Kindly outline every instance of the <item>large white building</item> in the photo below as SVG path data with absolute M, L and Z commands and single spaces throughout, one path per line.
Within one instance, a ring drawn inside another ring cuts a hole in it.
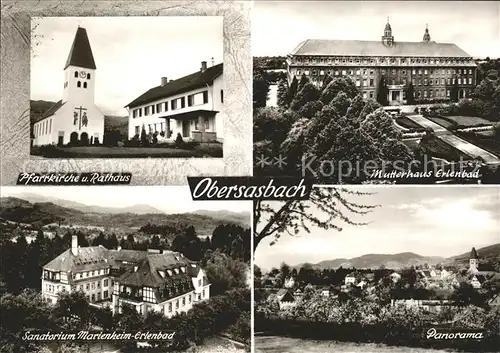
M 64 67 L 64 79 L 63 98 L 55 104 L 36 121 L 33 126 L 33 145 L 37 146 L 54 144 L 61 145 L 70 143 L 85 145 L 102 143 L 104 132 L 104 116 L 94 102 L 96 76 L 96 67 L 86 30 L 80 26 L 77 30 L 68 58 Z
M 118 249 L 114 250 L 109 250 L 101 246 L 78 247 L 77 236 L 73 236 L 71 248 L 61 254 L 43 267 L 42 280 L 42 296 L 54 304 L 57 302 L 59 293 L 66 292 L 82 291 L 90 303 L 108 304 L 111 308 L 113 313 L 121 313 L 124 306 L 130 307 L 142 314 L 152 311 L 160 312 L 167 316 L 172 316 L 178 313 L 188 311 L 195 303 L 208 299 L 210 295 L 210 286 L 205 273 L 196 262 L 191 261 L 179 253 L 170 251 L 143 251 Z
M 185 141 L 193 140 L 200 142 L 223 141 L 223 121 L 220 113 L 224 106 L 223 83 L 223 63 L 207 68 L 207 63 L 203 61 L 200 68 L 197 72 L 175 80 L 170 80 L 166 77 L 162 77 L 160 85 L 149 90 L 132 101 L 126 107 L 129 111 L 128 130 L 129 140 L 136 136 L 140 137 L 143 128 L 147 134 L 159 133 L 159 139 L 175 140 L 179 133 Z

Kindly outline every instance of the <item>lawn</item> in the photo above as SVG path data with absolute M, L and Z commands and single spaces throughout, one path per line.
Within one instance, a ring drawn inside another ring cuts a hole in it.
M 396 123 L 408 129 L 412 130 L 412 132 L 425 131 L 426 129 L 413 121 L 405 116 L 403 116 L 395 119 Z
M 491 125 L 495 123 L 493 122 L 480 117 L 462 116 L 448 116 L 446 117 L 454 121 L 460 126 L 466 126 L 468 127 L 475 126 L 483 124 L 486 125 Z
M 427 118 L 432 121 L 442 126 L 447 129 L 453 128 L 457 127 L 458 124 L 454 121 L 450 119 L 447 118 L 449 117 L 432 117 L 428 116 Z
M 208 157 L 222 157 L 222 144 L 207 144 L 199 144 L 191 149 L 185 149 L 166 147 L 118 147 L 96 146 L 85 146 L 61 147 L 53 146 L 31 147 L 31 155 L 41 156 L 48 158 L 149 158 L 180 158 L 195 157 L 199 158 Z

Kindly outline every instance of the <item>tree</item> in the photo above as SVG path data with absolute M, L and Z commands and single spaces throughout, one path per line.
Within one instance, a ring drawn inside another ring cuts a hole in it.
M 214 252 L 211 259 L 208 260 L 205 266 L 205 271 L 208 279 L 211 284 L 211 294 L 215 296 L 224 293 L 230 289 L 239 288 L 247 288 L 247 268 L 246 264 L 239 260 L 233 259 L 226 255 L 218 252 Z
M 451 296 L 450 299 L 455 302 L 459 306 L 466 306 L 470 305 L 481 306 L 485 303 L 484 299 L 478 291 L 473 288 L 471 284 L 464 282 L 462 282 L 458 288 L 454 292 Z
M 286 78 L 281 78 L 279 81 L 277 92 L 277 102 L 278 106 L 283 107 L 287 107 L 287 97 L 288 91 L 287 82 Z
M 310 233 L 310 227 L 313 226 L 323 229 L 330 229 L 341 231 L 342 227 L 339 223 L 354 225 L 363 225 L 366 223 L 355 222 L 350 219 L 348 215 L 364 215 L 373 210 L 377 206 L 367 205 L 361 205 L 347 199 L 347 197 L 353 197 L 367 195 L 366 193 L 357 192 L 342 188 L 314 188 L 308 201 L 294 200 L 289 200 L 282 202 L 266 202 L 262 200 L 254 201 L 254 216 L 253 220 L 254 238 L 254 253 L 262 239 L 271 238 L 271 246 L 284 234 L 295 236 L 302 232 Z M 342 204 L 342 208 L 338 206 Z
M 285 106 L 288 107 L 294 98 L 297 93 L 298 89 L 298 81 L 295 75 L 288 89 L 285 104 Z
M 309 78 L 304 73 L 301 77 L 300 81 L 298 83 L 297 90 L 297 94 L 306 84 L 306 83 L 310 82 Z
M 415 95 L 413 83 L 411 82 L 410 82 L 407 89 L 406 95 L 407 99 L 407 103 L 408 105 L 412 105 L 415 104 L 415 100 L 414 93 Z
M 295 111 L 297 111 L 307 103 L 312 102 L 318 100 L 320 96 L 320 92 L 315 85 L 308 81 L 302 87 L 299 82 L 299 90 L 297 94 L 291 103 L 290 108 Z
M 389 93 L 386 79 L 384 75 L 382 75 L 380 79 L 379 84 L 377 91 L 377 102 L 383 106 L 387 106 L 389 104 L 388 99 L 388 93 Z
M 149 141 L 145 128 L 144 124 L 142 127 L 140 139 L 141 139 L 141 145 L 145 147 L 149 146 Z
M 254 72 L 253 83 L 253 109 L 261 108 L 265 107 L 268 98 L 269 90 L 269 83 L 264 70 L 258 69 Z

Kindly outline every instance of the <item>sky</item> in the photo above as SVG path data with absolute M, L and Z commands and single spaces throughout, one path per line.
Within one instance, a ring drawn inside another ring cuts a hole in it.
M 167 213 L 179 213 L 190 212 L 200 210 L 226 210 L 236 212 L 244 211 L 250 213 L 252 209 L 251 201 L 193 201 L 190 191 L 188 186 L 68 186 L 59 187 L 55 186 L 13 186 L 11 187 L 2 187 L 1 192 L 1 197 L 19 197 L 23 194 L 33 194 L 50 198 L 58 198 L 88 205 L 95 205 L 103 207 L 115 207 L 119 208 L 142 204 L 149 205 Z
M 359 226 L 341 225 L 344 229 L 340 232 L 333 230 L 323 230 L 312 227 L 310 233 L 303 232 L 296 236 L 283 235 L 274 245 L 270 245 L 271 239 L 266 238 L 259 244 L 255 253 L 255 263 L 265 269 L 279 267 L 282 262 L 292 265 L 307 262 L 312 263 L 339 258 L 351 258 L 367 254 L 394 254 L 404 252 L 412 252 L 424 256 L 436 256 L 449 257 L 468 252 L 473 246 L 477 249 L 489 245 L 500 243 L 500 188 L 483 186 L 479 187 L 423 187 L 364 187 L 352 189 L 370 193 L 372 195 L 356 196 L 349 196 L 348 200 L 367 205 L 380 205 L 371 213 L 361 217 L 350 217 L 356 221 L 370 224 Z
M 374 1 L 275 1 L 255 0 L 252 15 L 252 48 L 254 56 L 287 55 L 301 42 L 307 39 L 368 40 L 381 40 L 388 16 L 395 41 L 422 41 L 426 24 L 428 24 L 431 40 L 444 43 L 454 43 L 474 57 L 500 57 L 500 2 L 492 1 L 481 2 L 477 1 L 460 2 L 456 1 L 388 1 L 384 2 Z
M 95 103 L 105 115 L 128 116 L 127 110 L 123 107 L 149 89 L 160 85 L 162 75 L 173 80 L 195 72 L 200 69 L 202 61 L 206 61 L 210 67 L 213 56 L 215 65 L 223 61 L 223 18 L 212 16 L 194 17 L 150 16 L 148 17 L 45 17 L 32 19 L 32 43 L 38 43 L 34 48 L 31 59 L 31 99 L 55 101 L 62 99 L 64 80 L 64 67 L 78 26 L 84 27 L 87 31 L 96 66 L 96 80 Z

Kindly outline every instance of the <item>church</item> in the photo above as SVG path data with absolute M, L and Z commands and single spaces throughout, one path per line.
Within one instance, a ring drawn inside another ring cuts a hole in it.
M 62 98 L 37 119 L 33 125 L 32 134 L 32 146 L 53 145 L 94 145 L 102 143 L 104 132 L 104 115 L 94 103 L 95 96 L 96 66 L 87 33 L 86 28 L 78 27 L 64 69 L 64 84 Z
M 450 100 L 455 90 L 459 99 L 468 97 L 475 86 L 477 65 L 472 57 L 454 43 L 440 43 L 432 40 L 427 26 L 420 41 L 397 41 L 388 18 L 381 39 L 369 41 L 363 40 L 337 40 L 309 39 L 302 42 L 288 55 L 287 66 L 288 82 L 291 83 L 294 77 L 299 81 L 304 74 L 316 86 L 321 87 L 326 77 L 350 77 L 353 81 L 364 99 L 376 99 L 381 85 L 386 86 L 388 105 L 399 105 L 408 103 L 407 93 L 411 91 L 415 102 L 430 103 Z

